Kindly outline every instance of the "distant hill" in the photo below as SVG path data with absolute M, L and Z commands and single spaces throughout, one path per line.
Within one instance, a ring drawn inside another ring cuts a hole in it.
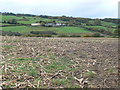
M 70 36 L 74 37 L 78 37 L 82 36 L 85 37 L 89 37 L 93 36 L 98 37 L 102 36 L 103 37 L 117 37 L 118 35 L 118 28 L 117 30 L 118 24 L 118 19 L 112 18 L 99 19 L 83 18 L 70 17 L 64 16 L 53 16 L 41 15 L 23 14 L 17 14 L 11 13 L 5 12 L 7 13 L 2 13 L 2 21 L 0 21 L 0 26 L 2 27 L 2 31 L 7 32 L 7 35 L 9 35 L 8 33 L 16 32 L 21 33 L 18 35 L 27 36 L 59 36 L 64 37 L 66 36 L 70 37 Z M 43 31 L 48 32 L 52 32 L 57 34 L 54 35 L 51 33 L 44 34 Z M 30 33 L 33 32 L 35 33 Z M 12 35 L 14 35 L 13 33 Z

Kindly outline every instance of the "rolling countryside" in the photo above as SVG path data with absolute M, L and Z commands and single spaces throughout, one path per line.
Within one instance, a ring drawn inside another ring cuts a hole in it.
M 48 34 L 44 36 L 49 36 L 53 37 L 62 36 L 71 37 L 69 36 L 82 37 L 93 37 L 97 35 L 99 36 L 97 37 L 116 37 L 118 36 L 116 32 L 117 32 L 117 19 L 108 18 L 102 19 L 97 19 L 83 18 L 79 18 L 63 16 L 55 16 L 57 17 L 43 15 L 42 17 L 42 15 L 36 16 L 38 15 L 21 14 L 17 14 L 3 13 L 2 16 L 2 20 L 0 24 L 2 28 L 2 31 L 8 32 L 16 32 L 20 33 L 21 36 L 38 36 L 40 37 L 45 35 L 40 35 L 40 33 L 36 33 L 36 34 L 31 33 L 31 31 L 47 31 L 51 31 L 56 33 L 56 35 L 54 35 L 47 33 Z M 4 36 L 4 32 L 3 33 Z M 37 25 L 34 25 L 35 24 Z

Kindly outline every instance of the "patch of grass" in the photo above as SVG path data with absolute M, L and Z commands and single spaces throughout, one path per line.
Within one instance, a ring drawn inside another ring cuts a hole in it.
M 2 30 L 5 31 L 20 32 L 18 33 L 27 34 L 25 35 L 30 34 L 31 31 L 53 31 L 57 33 L 59 37 L 60 36 L 64 37 L 67 36 L 65 37 L 70 37 L 70 34 L 71 36 L 71 37 L 74 36 L 72 37 L 77 36 L 81 36 L 81 34 L 85 34 L 92 33 L 92 31 L 89 31 L 84 28 L 78 27 L 64 26 L 66 27 L 41 27 L 43 26 L 38 27 L 26 26 L 11 26 L 7 27 L 3 27 Z M 86 26 L 84 27 L 95 28 L 107 30 L 114 31 L 114 29 L 109 28 L 102 26 Z M 71 34 L 72 34 L 74 35 L 72 35 Z M 80 35 L 77 35 L 78 34 Z
M 90 77 L 91 78 L 97 75 L 96 74 L 94 71 L 88 71 L 84 73 L 85 78 L 86 77 Z
M 52 73 L 57 71 L 60 70 L 66 70 L 64 69 L 68 70 L 69 66 L 74 64 L 72 63 L 74 62 L 72 62 L 68 59 L 64 57 L 58 58 L 55 57 L 57 56 L 51 56 L 50 59 L 52 59 L 51 64 L 50 64 L 46 66 L 45 67 L 47 72 L 51 73 L 52 71 Z
M 77 27 L 73 27 L 67 26 L 69 27 L 65 26 L 67 27 L 60 27 L 56 28 L 59 33 L 88 33 L 91 32 L 86 30 L 83 28 Z
M 31 31 L 53 31 L 57 33 L 69 33 L 67 34 L 72 33 L 87 33 L 91 32 L 84 29 L 85 28 L 75 27 L 40 27 L 42 26 L 38 27 L 24 26 L 11 26 L 7 27 L 3 27 L 2 30 L 5 31 L 19 32 L 22 33 L 29 33 Z
M 11 26 L 7 27 L 2 27 L 2 30 L 5 31 L 20 32 L 27 32 L 27 27 L 25 26 Z
M 5 65 L 6 62 L 1 60 L 0 65 Z
M 59 86 L 63 85 L 61 86 L 67 86 L 65 85 L 70 83 L 71 82 L 67 79 L 53 79 L 52 81 L 53 85 Z
M 22 61 L 26 60 L 30 60 L 30 58 L 16 58 L 16 60 L 21 60 L 19 61 L 23 60 Z
M 0 23 L 0 25 L 12 25 L 10 24 L 4 23 Z
M 63 86 L 65 88 L 81 88 L 79 85 L 73 84 L 71 80 L 63 78 L 64 79 L 53 79 L 52 82 L 54 86 Z
M 19 67 L 13 70 L 11 71 L 18 73 L 16 74 L 23 73 L 27 73 L 28 71 L 26 67 Z
M 15 46 L 9 45 L 5 45 L 1 47 L 5 48 L 10 49 L 14 47 Z
M 39 59 L 33 58 L 16 58 L 16 60 L 24 61 L 28 60 L 33 61 L 39 61 Z
M 9 85 L 5 86 L 2 87 L 6 88 L 10 88 L 15 86 L 17 85 Z
M 17 21 L 18 23 L 25 24 L 29 24 L 34 23 L 38 20 L 31 20 L 29 21 Z
M 12 72 L 14 72 L 19 75 L 21 73 L 27 74 L 31 76 L 37 76 L 39 72 L 37 70 L 39 67 L 38 68 L 36 64 L 35 65 L 33 65 L 34 64 L 28 61 L 26 61 L 26 62 L 24 61 L 24 62 L 22 61 L 22 62 L 21 61 L 19 65 L 17 63 L 18 67 L 17 67 L 12 70 Z M 31 65 L 29 63 L 31 63 Z M 18 62 L 19 63 L 19 62 Z M 36 66 L 35 65 L 36 65 Z
M 112 67 L 113 68 L 108 69 L 108 73 L 111 74 L 118 73 L 118 70 L 117 69 Z
M 19 17 L 11 15 L 2 15 L 2 21 L 7 21 L 11 19 L 17 19 L 15 20 L 22 19 L 23 19 L 23 17 Z
M 61 63 L 56 62 L 56 63 L 46 66 L 46 71 L 49 72 L 55 72 L 59 70 L 63 70 L 67 67 L 64 65 L 59 64 Z
M 118 26 L 114 23 L 110 22 L 101 21 L 102 25 L 111 26 L 116 26 L 114 27 Z
M 38 72 L 35 67 L 29 67 L 29 73 L 28 74 L 32 76 L 37 76 L 38 74 Z
M 19 67 L 16 69 L 20 70 L 24 70 L 26 68 L 22 67 Z
M 94 28 L 107 30 L 113 31 L 113 29 L 102 26 L 86 26 L 84 27 Z
M 53 60 L 57 60 L 57 56 L 56 56 L 51 53 L 49 53 L 47 58 L 49 58 Z
M 61 57 L 59 61 L 64 65 L 68 66 L 74 64 L 74 63 L 70 61 L 71 60 L 65 57 Z
M 57 30 L 53 27 L 38 27 L 24 26 L 11 26 L 7 27 L 3 27 L 2 30 L 5 31 L 19 32 L 21 33 L 28 34 L 31 32 L 29 31 L 55 31 Z

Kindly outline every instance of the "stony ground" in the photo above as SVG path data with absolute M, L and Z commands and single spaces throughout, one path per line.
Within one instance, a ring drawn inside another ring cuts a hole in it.
M 2 57 L 3 59 L 1 63 L 2 75 L 2 81 L 3 79 L 2 86 L 5 88 L 24 88 L 28 87 L 39 88 L 81 88 L 85 87 L 94 88 L 117 88 L 118 86 L 118 39 L 116 38 L 44 38 L 38 37 L 40 38 L 32 37 L 9 37 L 5 36 L 7 37 L 1 37 L 2 39 Z

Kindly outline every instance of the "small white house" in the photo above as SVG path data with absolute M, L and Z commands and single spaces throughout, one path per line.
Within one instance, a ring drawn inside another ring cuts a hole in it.
M 62 26 L 66 26 L 66 24 L 62 23 Z
M 46 23 L 45 26 L 54 26 L 54 24 L 52 23 Z
M 62 24 L 60 23 L 56 23 L 55 27 L 56 26 L 62 26 Z
M 38 23 L 32 23 L 31 26 L 40 26 L 42 24 Z

